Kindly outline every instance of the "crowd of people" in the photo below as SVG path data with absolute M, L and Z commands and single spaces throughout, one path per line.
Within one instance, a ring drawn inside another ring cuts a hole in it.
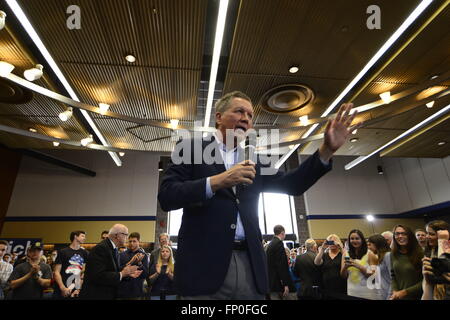
M 418 229 L 413 232 L 407 225 L 396 225 L 392 230 L 366 237 L 360 230 L 352 229 L 344 241 L 334 233 L 322 241 L 307 238 L 304 245 L 289 249 L 285 243 L 285 229 L 280 225 L 275 226 L 273 239 L 264 245 L 267 260 L 270 291 L 265 298 L 271 300 L 320 300 L 343 299 L 394 300 L 439 300 L 450 299 L 450 273 L 447 269 L 450 253 L 449 224 L 441 219 L 427 223 L 424 229 Z M 176 249 L 172 247 L 169 235 L 165 233 L 159 235 L 159 247 L 148 253 L 141 246 L 139 233 L 133 232 L 129 234 L 126 225 L 114 225 L 110 230 L 102 233 L 100 242 L 89 252 L 83 248 L 86 238 L 85 231 L 75 231 L 70 234 L 70 246 L 49 252 L 47 258 L 43 253 L 43 248 L 39 242 L 29 247 L 25 256 L 19 257 L 14 253 L 9 253 L 7 241 L 0 241 L 0 299 L 24 300 L 33 299 L 68 299 L 173 300 L 179 298 L 174 280 Z
M 86 239 L 86 233 L 80 230 L 71 232 L 70 237 L 70 246 L 58 250 L 54 250 L 44 255 L 43 246 L 39 243 L 32 244 L 23 256 L 8 252 L 8 242 L 0 239 L 0 300 L 27 300 L 50 299 L 58 300 L 71 299 L 94 299 L 143 300 L 148 299 L 155 300 L 164 299 L 169 300 L 177 298 L 174 286 L 174 257 L 177 249 L 172 249 L 169 235 L 165 233 L 159 235 L 159 247 L 150 252 L 146 252 L 141 246 L 139 232 L 128 233 L 128 229 L 122 225 L 115 225 L 108 231 L 102 232 L 100 241 L 90 252 L 82 247 Z
M 359 229 L 351 230 L 344 242 L 335 234 L 330 234 L 320 245 L 313 239 L 306 240 L 304 247 L 287 251 L 281 244 L 285 236 L 283 226 L 274 227 L 274 238 L 265 248 L 268 259 L 268 266 L 270 285 L 270 299 L 285 300 L 299 299 L 304 300 L 355 299 L 378 300 L 450 300 L 450 275 L 449 262 L 450 255 L 449 224 L 441 220 L 428 222 L 424 230 L 418 229 L 414 232 L 406 225 L 396 225 L 393 230 L 371 235 L 367 239 Z M 286 254 L 286 259 L 279 259 L 282 253 Z M 296 297 L 293 298 L 292 292 L 295 285 Z

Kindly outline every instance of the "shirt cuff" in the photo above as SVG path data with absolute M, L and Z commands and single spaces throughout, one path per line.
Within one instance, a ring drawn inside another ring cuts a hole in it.
M 210 182 L 210 178 L 209 176 L 206 180 L 206 198 L 209 199 L 213 197 L 214 195 L 213 191 L 212 190 Z
M 320 156 L 320 154 L 318 154 L 318 156 L 321 162 L 324 166 L 328 166 L 330 162 L 328 159 L 328 161 L 324 161 Z
M 122 274 L 123 273 L 119 272 L 120 280 L 121 282 L 122 278 Z

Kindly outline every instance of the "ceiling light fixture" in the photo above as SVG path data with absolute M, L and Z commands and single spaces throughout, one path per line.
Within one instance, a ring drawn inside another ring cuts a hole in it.
M 352 132 L 353 135 L 357 134 L 358 129 L 354 129 Z
M 177 119 L 172 119 L 171 118 L 170 123 L 171 128 L 175 130 L 178 126 L 179 120 Z
M 378 164 L 377 169 L 379 175 L 383 175 L 384 173 L 383 169 L 381 165 L 379 165 Z
M 133 63 L 136 61 L 136 57 L 132 55 L 127 55 L 125 58 L 128 62 Z
M 391 102 L 391 98 L 390 91 L 389 91 L 379 94 L 380 98 L 382 99 L 385 104 L 389 104 Z
M 67 110 L 59 114 L 59 118 L 64 122 L 69 120 L 72 116 L 73 115 L 73 111 L 72 107 L 69 107 Z
M 33 81 L 37 80 L 42 77 L 43 73 L 43 67 L 41 64 L 37 64 L 34 68 L 28 69 L 24 71 L 24 77 L 29 81 Z
M 31 132 L 35 133 L 38 131 L 34 128 L 30 127 L 28 130 Z
M 9 75 L 15 67 L 15 66 L 11 64 L 4 61 L 0 61 L 0 76 L 5 77 Z
M 436 119 L 450 111 L 450 104 L 433 114 L 427 118 L 406 131 L 401 134 L 387 143 L 365 156 L 361 156 L 356 159 L 345 165 L 345 169 L 348 170 L 371 157 L 374 155 L 390 146 L 396 142 L 416 131 L 424 127 Z
M 367 215 L 366 218 L 369 222 L 373 222 L 375 219 L 373 215 Z
M 373 66 L 398 39 L 406 30 L 432 2 L 434 0 L 423 0 L 413 11 L 408 17 L 383 45 L 356 76 L 329 106 L 321 116 L 322 117 L 328 116 L 338 104 L 366 74 Z M 278 168 L 283 164 L 300 144 L 297 144 L 294 149 L 291 150 L 276 163 L 275 167 Z M 302 137 L 303 140 L 308 137 L 320 124 L 314 124 Z
M 17 0 L 5 0 L 21 24 L 35 44 L 44 58 L 73 100 L 80 102 L 77 96 L 65 77 L 49 52 L 36 32 L 34 28 L 18 3 Z M 87 111 L 80 108 L 80 111 L 104 146 L 111 147 L 106 140 Z M 117 166 L 121 166 L 122 163 L 116 152 L 108 151 L 109 154 L 115 162 Z
M 119 156 L 122 157 L 125 155 L 125 152 L 119 152 Z
M 109 104 L 103 103 L 99 103 L 100 113 L 103 114 L 107 112 L 110 106 Z
M 93 141 L 93 136 L 91 135 L 88 136 L 90 137 L 85 138 L 80 141 L 81 145 L 86 147 L 87 146 L 93 142 L 94 140 Z
M 206 108 L 205 114 L 204 127 L 209 127 L 211 113 L 215 87 L 221 50 L 227 13 L 229 0 L 220 0 L 217 23 L 216 28 L 214 45 L 210 76 Z
M 304 116 L 299 117 L 300 122 L 302 126 L 307 126 L 309 122 L 308 119 L 308 115 L 304 115 Z
M 299 71 L 299 67 L 297 66 L 292 66 L 289 68 L 289 72 L 295 74 L 293 73 L 297 73 Z
M 350 141 L 350 142 L 354 143 L 358 141 L 360 139 L 356 137 L 355 138 L 351 138 Z
M 60 142 L 55 142 L 57 141 L 53 142 L 53 146 L 58 147 L 60 144 Z
M 406 30 L 419 16 L 432 2 L 434 0 L 423 0 L 413 11 L 408 17 L 375 54 L 358 74 L 347 86 L 332 103 L 320 117 L 324 117 L 331 113 L 336 106 L 361 79 L 373 66 L 383 55 L 398 39 Z
M 437 144 L 440 146 L 441 146 L 447 143 L 444 141 L 442 141 Z
M 430 102 L 429 102 L 426 104 L 427 108 L 432 108 L 435 102 L 436 101 L 432 101 Z
M 0 30 L 2 30 L 4 28 L 5 24 L 6 16 L 7 16 L 5 12 L 0 10 Z

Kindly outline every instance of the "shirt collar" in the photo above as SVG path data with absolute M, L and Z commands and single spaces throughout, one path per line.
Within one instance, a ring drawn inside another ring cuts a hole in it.
M 113 249 L 116 249 L 117 247 L 114 242 L 110 239 L 108 237 L 108 239 L 111 243 L 113 245 Z
M 217 136 L 217 131 L 213 133 L 213 135 L 218 144 L 220 148 L 220 150 L 224 151 L 225 152 L 235 152 L 237 149 L 237 147 L 233 148 L 235 149 L 227 150 L 227 149 L 225 144 L 220 140 L 218 134 Z

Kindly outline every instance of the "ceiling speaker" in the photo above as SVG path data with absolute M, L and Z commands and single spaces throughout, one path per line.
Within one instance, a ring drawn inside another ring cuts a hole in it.
M 284 84 L 271 89 L 264 93 L 260 101 L 260 105 L 267 111 L 273 113 L 287 113 L 295 111 L 300 109 L 310 103 L 314 100 L 314 92 L 308 87 L 304 85 L 298 84 Z

